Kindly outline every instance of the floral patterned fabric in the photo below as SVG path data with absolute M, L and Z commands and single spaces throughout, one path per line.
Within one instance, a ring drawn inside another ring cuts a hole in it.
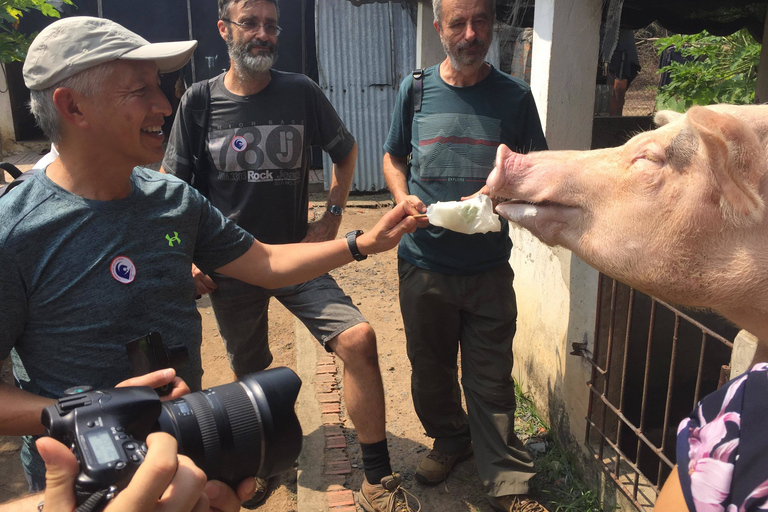
M 697 512 L 755 512 L 768 510 L 768 363 L 759 363 L 748 372 L 731 381 L 717 391 L 705 397 L 691 415 L 679 425 L 677 440 L 677 461 L 679 478 L 688 509 Z

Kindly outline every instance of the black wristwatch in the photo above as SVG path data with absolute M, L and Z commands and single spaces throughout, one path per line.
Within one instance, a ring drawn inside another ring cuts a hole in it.
M 337 205 L 328 205 L 327 208 L 327 212 L 328 212 L 335 216 L 342 216 L 343 212 L 343 208 Z
M 360 252 L 356 241 L 357 237 L 363 234 L 363 230 L 357 230 L 349 232 L 345 235 L 346 241 L 347 239 L 349 249 L 353 257 L 356 261 L 360 261 L 364 260 L 369 256 L 364 255 Z

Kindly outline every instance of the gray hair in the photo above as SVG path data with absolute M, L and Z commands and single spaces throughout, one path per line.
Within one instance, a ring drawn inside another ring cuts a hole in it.
M 37 124 L 52 143 L 57 144 L 61 141 L 62 135 L 61 117 L 53 99 L 53 95 L 56 89 L 63 87 L 71 89 L 87 97 L 92 97 L 101 93 L 106 79 L 114 69 L 115 61 L 111 61 L 93 67 L 71 76 L 44 90 L 31 90 L 30 102 L 29 107 Z
M 442 0 L 432 0 L 432 7 L 434 15 L 434 20 L 440 27 L 442 20 Z M 496 0 L 486 0 L 490 3 L 491 9 L 491 13 L 493 19 L 495 17 L 496 9 Z
M 246 5 L 250 3 L 257 3 L 258 1 L 262 1 L 274 4 L 275 6 L 278 17 L 279 17 L 279 9 L 278 0 L 218 0 L 218 13 L 219 19 L 224 19 L 229 17 L 230 9 L 232 5 L 238 3 L 242 1 Z

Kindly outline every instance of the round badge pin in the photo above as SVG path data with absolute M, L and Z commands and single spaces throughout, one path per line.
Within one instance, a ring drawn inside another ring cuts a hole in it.
M 133 282 L 136 276 L 136 268 L 133 262 L 128 257 L 122 256 L 118 256 L 112 260 L 110 267 L 112 277 L 120 283 L 127 284 Z
M 242 135 L 238 135 L 233 137 L 230 144 L 232 149 L 237 152 L 241 152 L 246 150 L 248 145 L 247 140 Z

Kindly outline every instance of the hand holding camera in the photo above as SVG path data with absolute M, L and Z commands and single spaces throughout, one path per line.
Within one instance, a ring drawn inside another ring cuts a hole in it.
M 153 432 L 162 431 L 171 434 L 178 443 L 178 452 L 185 455 L 211 479 L 220 480 L 232 487 L 241 485 L 240 494 L 253 493 L 252 476 L 265 478 L 287 470 L 294 462 L 301 448 L 301 429 L 293 408 L 302 381 L 288 368 L 278 368 L 249 375 L 239 381 L 189 394 L 162 403 L 151 387 L 128 387 L 94 391 L 77 388 L 43 411 L 42 421 L 49 436 L 71 446 L 81 469 L 74 482 L 78 504 L 96 503 L 89 510 L 99 510 L 118 497 L 136 481 L 150 454 L 143 442 Z M 228 494 L 226 488 L 220 498 L 226 500 Z M 132 383 L 145 383 L 146 376 Z
M 204 473 L 187 457 L 177 454 L 177 443 L 170 435 L 163 433 L 152 433 L 147 438 L 148 452 L 145 460 L 125 489 L 105 508 L 105 512 L 149 512 L 154 511 L 193 512 L 205 512 L 215 505 L 209 498 L 207 480 Z M 75 456 L 62 444 L 50 438 L 41 438 L 36 444 L 46 463 L 46 479 L 47 483 L 44 500 L 44 512 L 73 512 L 77 506 L 73 490 L 79 467 Z M 213 510 L 239 511 L 239 500 L 233 496 L 228 505 Z
M 169 390 L 167 394 L 161 397 L 162 401 L 177 399 L 192 392 L 184 380 L 177 376 L 173 367 L 160 370 L 154 371 L 145 375 L 134 377 L 121 382 L 115 386 L 117 388 L 143 386 L 147 386 L 156 389 L 160 388 Z

